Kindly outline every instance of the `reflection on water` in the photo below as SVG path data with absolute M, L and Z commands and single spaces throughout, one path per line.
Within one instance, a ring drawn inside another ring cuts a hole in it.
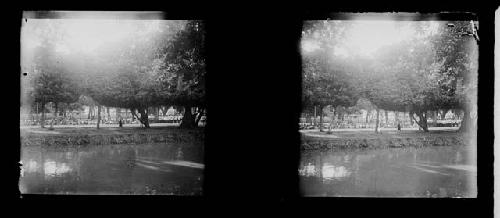
M 72 170 L 66 163 L 60 163 L 53 161 L 49 159 L 48 161 L 44 163 L 44 167 L 45 177 L 46 179 L 52 177 L 53 177 L 64 174 Z
M 313 163 L 309 163 L 305 166 L 304 166 L 300 169 L 299 170 L 299 174 L 303 176 L 314 176 L 316 174 L 316 170 L 314 165 L 311 164 Z
M 348 169 L 343 166 L 336 166 L 326 163 L 322 166 L 321 171 L 315 169 L 317 168 L 311 163 L 307 163 L 309 164 L 305 166 L 301 169 L 299 169 L 299 174 L 302 176 L 314 176 L 321 177 L 324 181 L 326 180 L 341 179 L 350 175 L 351 173 Z
M 338 179 L 346 177 L 350 175 L 351 173 L 343 166 L 336 166 L 325 164 L 322 169 L 322 176 L 324 180 Z
M 400 148 L 381 150 L 373 150 L 342 152 L 336 151 L 316 151 L 303 153 L 299 173 L 302 193 L 306 196 L 362 196 L 387 197 L 477 197 L 477 174 L 475 154 L 471 155 L 471 150 L 464 147 L 429 147 L 427 148 Z
M 164 194 L 187 195 L 200 195 L 202 191 L 203 170 L 204 166 L 201 154 L 188 146 L 156 144 L 154 145 L 117 145 L 97 146 L 81 149 L 72 148 L 60 149 L 49 149 L 38 147 L 23 147 L 21 159 L 22 168 L 19 186 L 21 193 L 26 194 L 136 194 Z

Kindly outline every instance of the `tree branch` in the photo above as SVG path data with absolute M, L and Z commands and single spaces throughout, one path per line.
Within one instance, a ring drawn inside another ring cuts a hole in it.
M 418 121 L 418 123 L 414 116 L 415 114 L 416 113 L 412 113 L 411 116 L 413 119 L 417 124 L 417 125 L 423 129 L 423 126 L 420 122 L 422 121 Z
M 138 119 L 139 121 L 140 119 L 135 112 L 135 109 L 131 109 L 133 108 L 129 109 L 131 110 L 132 115 Z

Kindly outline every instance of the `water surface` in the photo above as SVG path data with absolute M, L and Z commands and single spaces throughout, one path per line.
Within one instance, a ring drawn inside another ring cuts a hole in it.
M 477 197 L 477 174 L 475 154 L 467 147 L 447 146 L 445 147 L 406 148 L 398 148 L 378 150 L 350 151 L 346 152 L 332 151 L 316 151 L 303 153 L 299 169 L 301 191 L 304 196 L 337 196 L 360 197 Z
M 76 148 L 72 147 L 53 149 L 39 146 L 33 147 L 22 147 L 21 152 L 22 167 L 19 187 L 22 194 L 151 194 L 184 195 L 202 195 L 203 171 L 204 166 L 201 153 L 189 146 L 161 144 L 150 144 L 148 145 L 114 145 L 92 146 L 84 148 Z

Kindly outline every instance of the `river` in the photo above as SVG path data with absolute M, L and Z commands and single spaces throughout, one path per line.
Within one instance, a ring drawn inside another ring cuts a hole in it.
M 420 148 L 395 148 L 379 150 L 340 151 L 315 151 L 302 153 L 299 170 L 301 193 L 305 196 L 332 196 L 355 197 L 458 197 L 473 198 L 477 197 L 477 172 L 475 152 L 468 146 L 439 146 Z
M 22 194 L 90 194 L 94 195 L 105 194 L 149 194 L 172 195 L 202 195 L 202 190 L 204 165 L 200 152 L 195 152 L 187 147 L 178 145 L 158 144 L 151 144 L 147 145 L 116 145 L 90 146 L 83 148 L 69 147 L 56 149 L 38 146 L 34 147 L 21 147 L 21 159 L 22 167 L 19 188 Z

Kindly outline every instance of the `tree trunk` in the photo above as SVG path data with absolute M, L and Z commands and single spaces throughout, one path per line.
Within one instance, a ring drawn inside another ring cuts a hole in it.
M 469 129 L 470 123 L 470 121 L 469 116 L 464 115 L 464 116 L 460 124 L 459 131 L 462 132 L 467 132 L 467 129 Z
M 163 106 L 162 109 L 162 115 L 165 116 L 166 116 L 168 111 L 168 107 L 167 106 Z
M 440 110 L 440 114 L 439 118 L 440 120 L 444 120 L 445 118 L 445 116 L 447 112 L 447 110 Z
M 437 124 L 437 111 L 432 111 L 433 119 L 433 123 L 435 127 Z
M 419 114 L 420 121 L 419 124 L 422 128 L 424 132 L 428 132 L 427 117 L 425 112 L 423 112 Z
M 399 124 L 400 123 L 399 120 L 399 112 L 397 111 L 394 112 L 395 116 L 395 123 L 396 121 L 395 125 Z
M 144 126 L 146 128 L 150 128 L 148 116 L 148 108 L 146 107 L 147 108 L 139 109 L 139 114 L 140 112 L 141 116 L 139 120 Z
M 58 116 L 57 111 L 58 113 L 58 103 L 54 102 L 54 106 L 53 119 L 54 119 Z
M 413 112 L 410 111 L 409 114 L 410 121 L 410 125 L 413 126 L 414 123 Z
M 137 109 L 141 117 L 139 117 L 135 111 L 136 110 L 135 108 L 131 108 L 130 110 L 133 117 L 137 118 L 141 123 L 142 124 L 143 124 L 145 128 L 149 128 L 151 126 L 149 126 L 148 113 L 147 109 L 148 108 L 144 109 L 143 108 Z
M 41 122 L 41 128 L 45 128 L 45 102 L 41 102 L 41 113 L 42 111 L 41 119 L 40 124 Z
M 115 108 L 115 120 L 117 123 L 120 119 L 121 115 L 121 108 Z
M 320 128 L 320 132 L 323 132 L 323 106 L 320 106 L 320 124 L 319 122 Z
M 38 121 L 39 117 L 39 104 L 37 101 L 36 106 L 36 118 Z
M 102 106 L 98 105 L 97 120 L 97 129 L 101 128 L 100 127 L 101 112 L 101 107 Z
M 368 124 L 369 120 L 369 115 L 370 111 L 368 109 L 366 113 L 365 123 Z
M 336 118 L 338 115 L 338 113 L 336 109 L 334 109 L 334 111 L 330 119 L 330 122 L 328 126 L 328 132 L 330 132 L 332 127 L 337 119 Z
M 424 132 L 429 132 L 427 124 L 426 112 L 418 112 L 417 114 L 419 118 L 419 119 L 418 123 L 414 117 L 413 118 L 413 114 L 412 112 L 412 117 L 418 125 L 422 128 Z
M 471 121 L 470 116 L 466 114 L 464 114 L 464 118 L 463 116 L 461 123 L 460 121 L 460 128 L 458 128 L 458 131 L 463 132 L 468 132 L 468 129 L 469 131 L 471 124 L 470 126 Z
M 454 120 L 461 119 L 463 119 L 461 115 L 461 111 L 460 111 L 456 109 L 454 110 L 453 111 L 453 115 L 454 113 L 453 118 Z
M 66 112 L 69 107 L 69 104 L 68 103 L 64 103 L 63 107 L 61 108 L 59 108 L 60 113 L 58 114 L 61 116 L 66 117 Z
M 160 114 L 159 110 L 161 109 L 159 107 L 155 107 L 155 114 L 154 119 L 155 121 L 159 121 Z
M 379 131 L 379 118 L 380 110 L 378 109 L 376 109 L 376 122 L 375 129 L 375 133 L 378 133 Z
M 54 102 L 54 108 L 53 117 L 50 124 L 50 129 L 53 129 L 54 122 L 55 122 L 57 117 L 58 103 L 56 102 Z
M 314 125 L 313 123 L 314 127 L 316 127 L 316 121 L 317 115 L 316 110 L 316 106 L 314 106 L 314 120 L 313 121 Z
M 111 120 L 110 109 L 109 107 L 106 107 L 107 116 L 107 120 Z
M 470 109 L 466 108 L 465 110 L 464 108 L 464 113 L 460 126 L 459 131 L 462 132 L 470 132 L 470 131 L 475 129 L 475 123 L 471 116 L 471 112 Z
M 388 122 L 388 111 L 386 110 L 384 110 L 385 120 L 385 125 L 387 128 Z
M 200 121 L 202 116 L 204 115 L 205 111 L 204 109 L 200 109 L 200 111 L 196 119 L 195 124 L 197 127 L 199 125 L 199 121 Z
M 192 107 L 190 106 L 185 106 L 184 109 L 184 113 L 181 121 L 180 128 L 194 128 L 195 126 L 195 120 L 191 110 L 192 110 Z
M 135 110 L 135 108 L 130 108 L 130 110 L 132 117 L 133 120 L 137 118 L 138 119 L 140 118 L 136 115 Z

